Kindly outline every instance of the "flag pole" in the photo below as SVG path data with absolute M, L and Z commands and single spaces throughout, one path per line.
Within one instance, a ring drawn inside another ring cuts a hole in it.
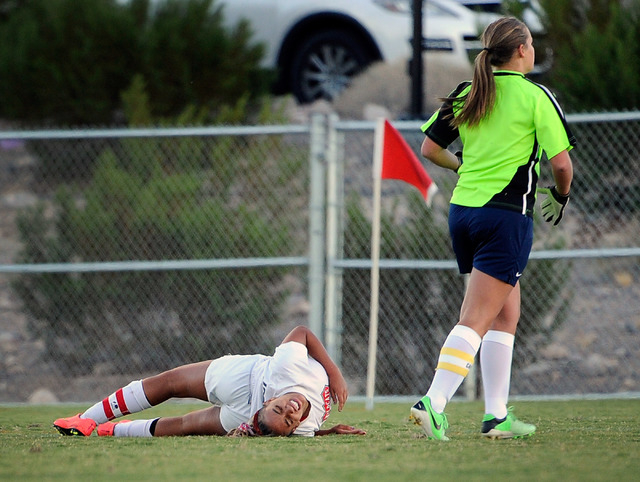
M 371 267 L 370 298 L 370 319 L 367 372 L 366 395 L 366 410 L 372 410 L 374 406 L 378 328 L 379 292 L 379 272 L 381 225 L 381 179 L 384 136 L 385 120 L 380 118 L 376 125 L 374 141 L 373 176 L 373 204 L 372 227 L 371 255 L 372 261 Z

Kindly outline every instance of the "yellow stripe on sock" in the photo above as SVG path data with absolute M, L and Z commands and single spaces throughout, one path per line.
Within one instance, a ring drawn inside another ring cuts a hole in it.
M 443 347 L 440 352 L 441 354 L 446 355 L 453 356 L 461 359 L 471 364 L 475 363 L 474 362 L 474 356 L 468 353 L 458 349 L 446 347 Z
M 469 371 L 470 370 L 457 365 L 445 362 L 438 362 L 436 369 L 436 370 L 441 369 L 442 369 L 453 372 L 460 375 L 464 377 L 466 377 Z

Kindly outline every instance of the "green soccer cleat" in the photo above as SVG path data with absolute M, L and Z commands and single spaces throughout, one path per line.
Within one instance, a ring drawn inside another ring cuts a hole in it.
M 483 417 L 482 426 L 482 436 L 494 439 L 498 439 L 519 438 L 529 436 L 534 434 L 536 429 L 535 425 L 522 422 L 515 417 L 512 412 L 512 408 L 509 407 L 507 417 L 497 420 L 495 416 L 488 414 Z
M 410 418 L 415 424 L 420 426 L 429 439 L 433 439 L 446 441 L 450 439 L 444 434 L 448 426 L 447 416 L 443 413 L 440 414 L 434 411 L 431 405 L 431 401 L 429 397 L 425 396 L 415 404 L 411 409 L 411 413 Z

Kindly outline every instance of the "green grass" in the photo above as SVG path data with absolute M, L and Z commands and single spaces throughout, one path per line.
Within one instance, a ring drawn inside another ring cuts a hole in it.
M 478 402 L 452 402 L 447 408 L 450 423 L 449 442 L 430 441 L 420 437 L 420 429 L 408 422 L 409 404 L 378 403 L 373 411 L 366 411 L 363 404 L 350 402 L 341 414 L 335 409 L 327 424 L 346 423 L 367 429 L 367 436 L 329 436 L 312 439 L 296 438 L 231 439 L 223 437 L 179 437 L 146 439 L 62 437 L 50 425 L 56 417 L 73 415 L 85 407 L 71 405 L 0 407 L 0 480 L 230 480 L 386 481 L 455 480 L 617 481 L 640 480 L 640 400 L 585 400 L 581 401 L 523 402 L 516 403 L 516 415 L 523 420 L 537 424 L 539 431 L 531 438 L 519 440 L 486 440 L 478 436 L 483 405 Z M 180 414 L 203 406 L 168 403 L 143 413 L 141 418 Z

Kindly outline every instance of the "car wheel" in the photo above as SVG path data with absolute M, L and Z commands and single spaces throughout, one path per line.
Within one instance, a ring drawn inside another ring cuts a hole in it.
M 316 34 L 304 41 L 293 55 L 289 77 L 291 89 L 296 98 L 302 103 L 308 103 L 318 99 L 332 100 L 348 86 L 352 78 L 371 62 L 365 46 L 354 35 L 342 30 L 334 30 Z

